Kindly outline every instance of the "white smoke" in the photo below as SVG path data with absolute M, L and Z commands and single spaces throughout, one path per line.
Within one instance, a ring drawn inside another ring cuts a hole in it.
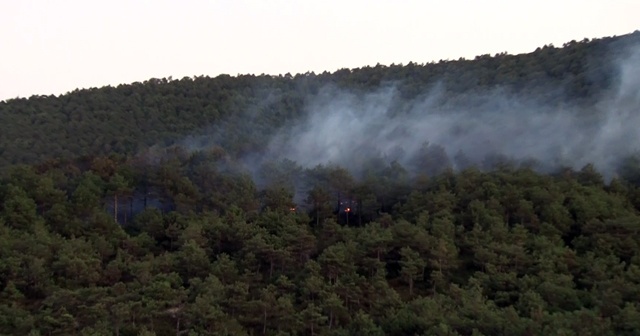
M 514 92 L 505 87 L 451 96 L 443 85 L 437 85 L 417 98 L 408 101 L 402 98 L 398 83 L 387 83 L 367 92 L 350 90 L 328 84 L 317 93 L 306 97 L 301 117 L 282 125 L 271 134 L 262 128 L 260 134 L 267 150 L 242 156 L 241 160 L 250 171 L 255 173 L 264 162 L 288 159 L 305 168 L 311 168 L 321 164 L 334 164 L 347 168 L 357 175 L 364 162 L 372 158 L 383 158 L 390 162 L 395 160 L 414 173 L 419 173 L 428 168 L 419 166 L 432 156 L 453 168 L 464 168 L 456 158 L 462 153 L 467 161 L 482 167 L 490 157 L 506 157 L 513 161 L 534 160 L 538 169 L 545 171 L 563 166 L 579 169 L 591 162 L 607 179 L 614 175 L 620 159 L 637 152 L 640 148 L 640 48 L 635 48 L 625 57 L 617 61 L 618 74 L 611 90 L 603 95 L 595 105 L 587 106 L 555 100 L 543 101 L 538 93 L 527 97 L 527 89 Z M 222 128 L 213 136 L 209 134 L 208 139 L 222 139 L 233 136 L 232 131 Z

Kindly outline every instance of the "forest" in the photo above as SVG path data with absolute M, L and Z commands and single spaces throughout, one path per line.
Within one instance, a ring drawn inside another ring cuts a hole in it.
M 640 162 L 638 152 L 640 32 L 621 36 L 568 42 L 561 47 L 548 45 L 522 55 L 499 54 L 430 63 L 366 67 L 319 74 L 253 75 L 157 79 L 125 85 L 79 90 L 62 95 L 9 99 L 0 104 L 0 334 L 19 335 L 635 335 L 640 333 Z

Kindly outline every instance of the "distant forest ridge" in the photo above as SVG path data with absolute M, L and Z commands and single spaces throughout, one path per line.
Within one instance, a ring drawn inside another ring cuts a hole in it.
M 370 128 L 384 126 L 386 139 L 399 139 L 399 147 L 362 149 L 369 141 L 353 141 L 359 151 L 347 150 L 336 143 L 316 144 L 316 157 L 347 166 L 344 156 L 354 165 L 362 163 L 355 158 L 360 152 L 365 156 L 377 155 L 409 165 L 420 150 L 435 145 L 443 147 L 448 161 L 453 162 L 455 154 L 468 155 L 478 151 L 467 144 L 482 138 L 487 145 L 479 160 L 502 155 L 507 158 L 540 160 L 537 152 L 547 152 L 548 143 L 534 150 L 533 158 L 516 157 L 516 149 L 497 147 L 489 134 L 495 129 L 478 130 L 475 126 L 493 122 L 494 112 L 517 119 L 516 112 L 569 110 L 587 118 L 618 95 L 624 78 L 622 62 L 632 57 L 640 44 L 640 31 L 621 36 L 568 42 L 561 47 L 546 45 L 528 54 L 510 55 L 505 53 L 478 56 L 472 60 L 458 60 L 385 66 L 380 65 L 330 72 L 289 75 L 221 75 L 214 78 L 199 76 L 180 79 L 155 79 L 124 85 L 78 90 L 59 96 L 35 96 L 0 101 L 0 170 L 19 164 L 40 163 L 52 158 L 64 159 L 115 154 L 129 156 L 147 152 L 151 149 L 178 145 L 189 151 L 218 149 L 236 160 L 247 162 L 266 155 L 277 158 L 286 158 L 288 154 L 273 148 L 300 142 L 282 131 L 290 128 L 302 135 L 352 139 L 371 132 Z M 448 133 L 430 133 L 421 138 L 401 135 L 420 133 L 422 129 L 407 127 L 412 123 L 419 126 L 434 125 L 435 117 L 460 112 L 491 117 L 461 126 L 456 119 L 445 120 Z M 590 159 L 587 154 L 575 157 L 566 153 L 574 151 L 572 145 L 557 150 L 551 160 L 583 165 Z M 320 131 L 337 128 L 326 120 L 335 116 L 347 133 L 339 136 L 302 132 L 321 120 Z M 470 129 L 474 131 L 456 145 L 440 143 Z M 294 160 L 317 164 L 302 155 L 306 148 L 294 148 Z M 549 121 L 529 120 L 542 130 Z M 626 99 L 624 109 L 632 108 L 637 102 Z M 511 133 L 520 135 L 521 129 L 508 126 Z M 330 148 L 337 147 L 343 154 L 330 154 Z M 575 123 L 573 119 L 559 123 L 566 126 Z M 529 134 L 528 137 L 544 137 L 546 134 Z M 611 165 L 608 161 L 601 166 L 604 171 Z M 610 146 L 629 139 L 616 139 Z M 377 114 L 378 120 L 368 119 Z
M 289 76 L 219 76 L 215 78 L 155 79 L 142 83 L 78 91 L 62 96 L 11 100 L 0 103 L 0 275 L 0 335 L 376 335 L 640 335 L 640 156 L 635 155 L 639 141 L 640 32 L 626 36 L 568 43 L 561 48 L 547 46 L 527 55 L 479 56 L 476 60 L 371 67 L 330 73 Z

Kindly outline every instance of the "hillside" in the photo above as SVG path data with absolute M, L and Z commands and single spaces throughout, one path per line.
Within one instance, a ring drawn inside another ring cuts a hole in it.
M 291 76 L 227 76 L 161 80 L 73 92 L 59 97 L 35 97 L 0 102 L 0 154 L 0 335 L 426 335 L 636 335 L 640 334 L 640 158 L 638 151 L 640 32 L 624 36 L 568 43 L 561 48 L 546 46 L 530 54 L 481 56 L 476 59 L 375 67 Z
M 479 56 L 472 60 L 441 61 L 437 63 L 397 65 L 344 69 L 331 73 L 277 76 L 253 75 L 184 78 L 179 80 L 153 79 L 140 83 L 75 91 L 61 96 L 37 96 L 0 102 L 0 168 L 20 163 L 38 163 L 50 158 L 74 158 L 80 155 L 136 154 L 154 145 L 162 146 L 179 143 L 189 136 L 206 134 L 211 135 L 211 128 L 225 130 L 227 138 L 220 142 L 225 150 L 233 155 L 264 150 L 264 140 L 254 134 L 270 133 L 279 126 L 300 117 L 308 101 L 328 86 L 355 92 L 373 92 L 393 83 L 398 93 L 396 100 L 403 102 L 413 100 L 435 90 L 442 92 L 439 107 L 454 103 L 465 94 L 480 93 L 499 88 L 514 95 L 551 106 L 566 104 L 590 107 L 614 87 L 619 76 L 618 60 L 628 54 L 632 46 L 638 45 L 640 32 L 628 35 L 566 43 L 563 47 L 544 46 L 529 54 L 515 55 L 500 54 Z
M 640 189 L 617 179 L 608 184 L 591 166 L 577 172 L 567 170 L 556 176 L 539 175 L 530 170 L 505 167 L 488 174 L 471 167 L 456 174 L 449 171 L 431 178 L 408 178 L 401 166 L 389 165 L 359 181 L 340 168 L 324 167 L 299 172 L 311 183 L 303 203 L 295 204 L 289 184 L 292 175 L 273 175 L 273 184 L 261 190 L 246 176 L 215 170 L 216 155 L 171 159 L 157 166 L 135 165 L 99 157 L 92 162 L 14 169 L 10 178 L 0 181 L 0 333 L 18 335 L 406 335 L 636 335 L 640 329 L 640 258 Z

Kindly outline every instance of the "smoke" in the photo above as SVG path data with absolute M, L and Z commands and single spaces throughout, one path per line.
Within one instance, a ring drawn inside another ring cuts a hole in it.
M 546 172 L 562 167 L 579 169 L 590 163 L 608 179 L 614 176 L 621 159 L 638 152 L 640 141 L 640 47 L 633 50 L 617 61 L 614 85 L 593 104 L 586 106 L 566 100 L 544 99 L 563 95 L 561 91 L 549 89 L 548 95 L 535 94 L 528 97 L 526 88 L 516 92 L 507 87 L 451 95 L 444 84 L 436 85 L 416 98 L 406 101 L 401 92 L 402 83 L 385 83 L 370 91 L 344 89 L 335 85 L 327 85 L 305 98 L 303 107 L 296 117 L 275 128 L 264 127 L 250 122 L 222 124 L 205 139 L 190 138 L 188 142 L 190 147 L 195 143 L 201 148 L 230 139 L 237 142 L 240 126 L 262 149 L 240 155 L 239 160 L 260 185 L 271 177 L 259 172 L 269 162 L 288 160 L 304 168 L 312 168 L 318 165 L 334 164 L 348 169 L 357 177 L 371 159 L 381 159 L 388 163 L 396 161 L 411 173 L 435 174 L 447 168 L 460 169 L 472 165 L 489 170 L 496 162 L 535 163 L 534 168 Z M 278 100 L 277 96 L 269 95 L 262 108 Z M 256 110 L 252 110 L 251 119 L 256 115 Z

